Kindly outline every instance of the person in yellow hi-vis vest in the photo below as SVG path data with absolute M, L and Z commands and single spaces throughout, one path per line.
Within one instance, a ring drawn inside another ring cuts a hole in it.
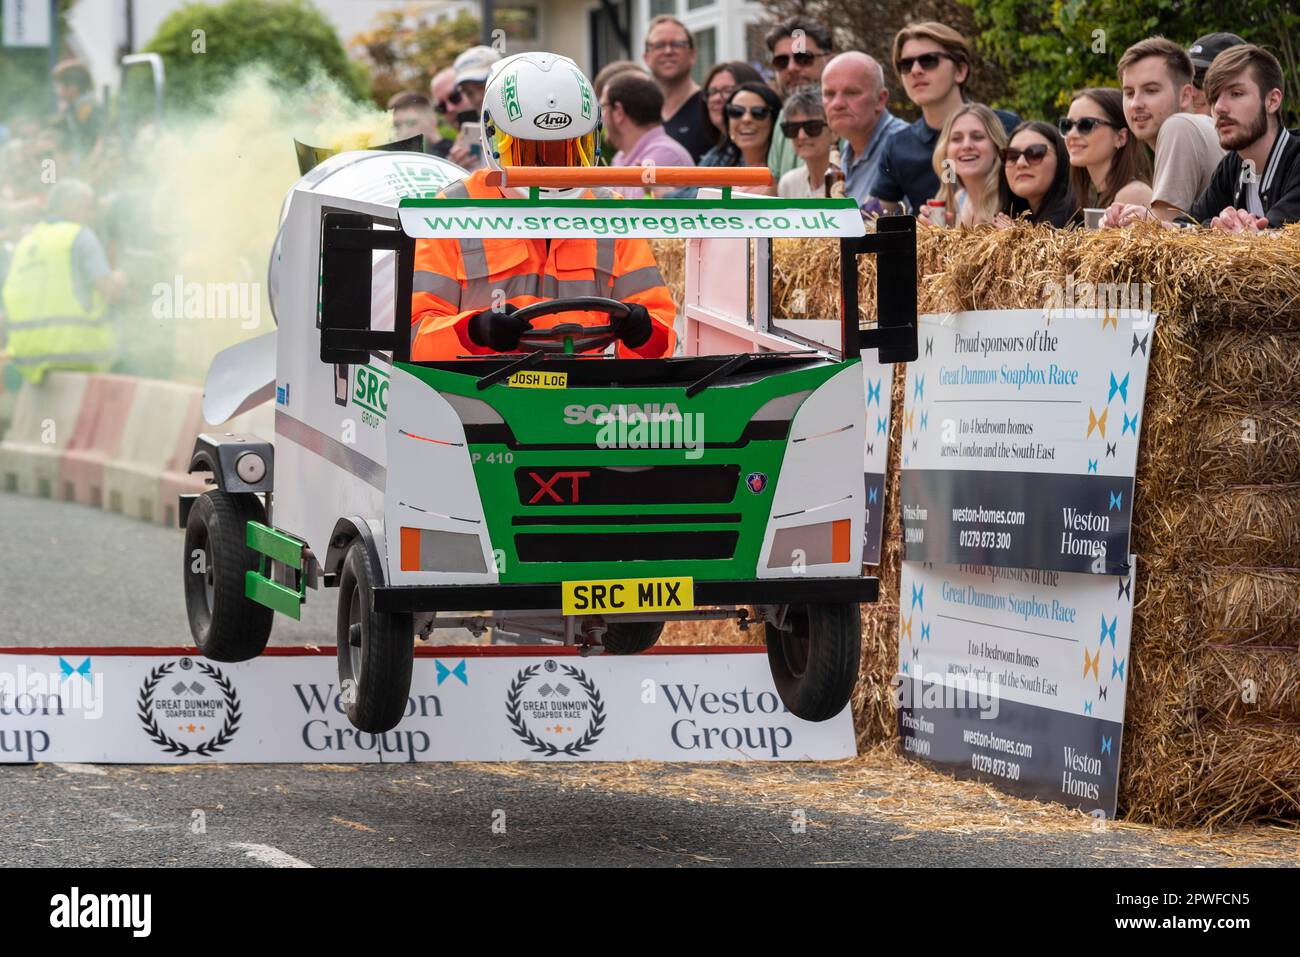
M 88 184 L 75 180 L 62 180 L 50 190 L 46 221 L 36 224 L 16 245 L 2 289 L 5 337 L 11 362 L 24 377 L 38 384 L 49 369 L 105 371 L 111 366 L 117 351 L 115 332 L 106 313 L 107 304 L 121 299 L 125 288 L 124 277 L 109 267 L 102 244 L 85 222 L 93 215 L 95 196 Z

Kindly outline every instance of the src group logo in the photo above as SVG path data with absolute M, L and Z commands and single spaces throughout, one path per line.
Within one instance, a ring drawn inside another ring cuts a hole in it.
M 509 686 L 506 701 L 506 714 L 512 729 L 531 751 L 551 757 L 561 754 L 575 756 L 589 751 L 604 731 L 605 713 L 602 696 L 593 682 L 582 669 L 548 659 L 545 663 L 523 667 Z
M 163 752 L 180 756 L 191 754 L 206 756 L 219 752 L 231 741 L 241 721 L 240 703 L 232 682 L 214 665 L 184 657 L 175 662 L 162 664 L 152 670 L 142 685 L 138 701 L 138 715 L 146 733 Z

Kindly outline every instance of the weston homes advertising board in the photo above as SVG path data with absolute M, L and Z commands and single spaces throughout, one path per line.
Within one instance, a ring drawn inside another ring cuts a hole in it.
M 1009 793 L 1054 801 L 1111 817 L 1115 815 L 1131 633 L 1133 573 L 1123 577 L 989 566 L 946 566 L 907 562 L 902 566 L 899 647 L 899 732 L 904 752 L 957 774 L 989 781 Z
M 920 358 L 908 366 L 903 429 L 901 491 L 906 560 L 1112 574 L 1127 573 L 1133 489 L 1154 316 L 1142 310 L 1111 311 L 1076 309 L 1048 316 L 1041 310 L 976 311 L 920 317 Z
M 0 650 L 0 763 L 47 761 L 98 763 L 348 762 L 421 762 L 459 760 L 607 761 L 828 760 L 854 756 L 856 749 L 850 709 L 823 723 L 806 722 L 789 714 L 777 696 L 763 648 L 716 654 L 656 653 L 635 656 L 579 656 L 556 648 L 502 655 L 446 648 L 446 657 L 417 654 L 405 718 L 390 732 L 372 735 L 353 728 L 341 703 L 334 652 L 314 654 L 302 649 L 276 649 L 252 661 L 228 664 L 164 650 L 112 648 L 43 654 L 15 649 Z

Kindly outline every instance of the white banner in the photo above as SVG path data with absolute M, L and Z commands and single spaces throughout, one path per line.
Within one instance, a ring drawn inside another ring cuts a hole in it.
M 746 238 L 781 238 L 854 237 L 866 234 L 862 216 L 852 200 L 804 200 L 748 199 L 726 202 L 706 200 L 578 200 L 539 202 L 516 200 L 473 200 L 467 201 L 414 199 L 402 201 L 399 212 L 403 232 L 415 238 L 629 238 L 633 237 L 674 239 L 735 237 Z
M 1140 309 L 1087 309 L 1070 307 L 1059 310 L 993 310 L 920 317 L 920 357 L 907 368 L 903 422 L 901 497 L 906 560 L 1112 574 L 1126 574 L 1134 485 L 1154 315 Z
M 1015 793 L 1056 801 L 1114 816 L 1131 637 L 1133 578 L 990 566 L 940 566 L 904 561 L 901 574 L 899 656 L 901 686 L 900 735 L 906 752 L 959 773 L 972 774 Z
M 918 360 L 908 365 L 905 398 L 905 468 L 1134 476 L 1154 314 L 1139 310 L 1074 309 L 1064 310 L 984 310 L 920 317 Z
M 379 736 L 355 730 L 341 704 L 335 655 L 276 648 L 252 662 L 227 664 L 156 649 L 83 649 L 47 655 L 9 648 L 0 653 L 0 762 L 150 763 L 381 762 L 495 760 L 613 761 L 830 760 L 857 754 L 850 708 L 824 723 L 808 723 L 789 714 L 774 690 L 765 652 L 675 653 L 582 657 L 558 649 L 512 650 L 509 655 L 487 654 L 478 648 L 417 655 L 406 717 L 394 730 Z

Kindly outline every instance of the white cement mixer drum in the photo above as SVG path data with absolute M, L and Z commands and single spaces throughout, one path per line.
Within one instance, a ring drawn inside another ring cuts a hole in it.
M 273 316 L 278 326 L 284 324 L 293 310 L 290 302 L 294 297 L 285 298 L 293 278 L 289 264 L 294 261 L 293 248 L 303 249 L 316 243 L 310 233 L 319 231 L 318 219 L 301 215 L 309 205 L 314 211 L 331 206 L 334 199 L 349 201 L 341 208 L 365 212 L 396 224 L 398 202 L 405 197 L 434 196 L 443 186 L 467 176 L 466 170 L 444 159 L 420 153 L 366 150 L 344 152 L 328 158 L 304 175 L 289 191 L 281 208 L 279 228 L 271 253 L 268 271 L 268 292 Z

